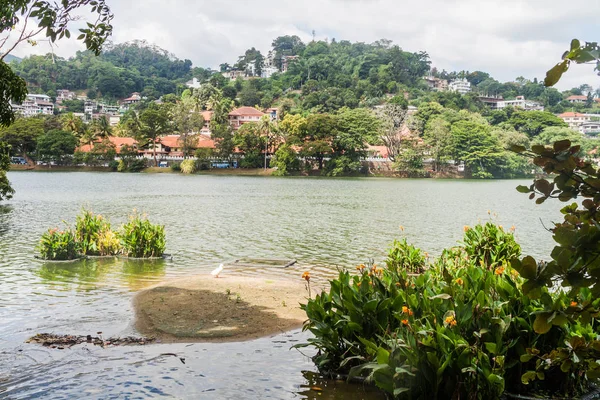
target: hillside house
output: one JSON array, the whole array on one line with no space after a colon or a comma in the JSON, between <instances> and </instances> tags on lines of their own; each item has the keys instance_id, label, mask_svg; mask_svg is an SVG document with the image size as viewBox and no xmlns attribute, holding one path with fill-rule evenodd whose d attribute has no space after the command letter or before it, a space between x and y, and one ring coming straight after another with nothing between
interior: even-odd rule
<instances>
[{"instance_id":1,"label":"hillside house","mask_svg":"<svg viewBox=\"0 0 600 400\"><path fill-rule=\"evenodd\" d=\"M589 114L585 114L574 112L564 112L566 113L559 114L558 117L568 124L569 128L578 130L581 125L591 121L591 117Z\"/></svg>"},{"instance_id":2,"label":"hillside house","mask_svg":"<svg viewBox=\"0 0 600 400\"><path fill-rule=\"evenodd\" d=\"M20 104L10 104L15 112L22 115L22 116L27 117L38 115L54 115L54 105L51 101L51 99L49 96L41 94L28 94L25 101Z\"/></svg>"},{"instance_id":3,"label":"hillside house","mask_svg":"<svg viewBox=\"0 0 600 400\"><path fill-rule=\"evenodd\" d=\"M465 94L470 92L471 90L471 85L469 81L463 78L464 79L453 80L455 81L450 82L448 87L450 91L458 92L459 93L464 95Z\"/></svg>"},{"instance_id":4,"label":"hillside house","mask_svg":"<svg viewBox=\"0 0 600 400\"><path fill-rule=\"evenodd\" d=\"M583 103L587 102L587 96L583 95L572 95L568 97L565 100L571 103Z\"/></svg>"},{"instance_id":5,"label":"hillside house","mask_svg":"<svg viewBox=\"0 0 600 400\"><path fill-rule=\"evenodd\" d=\"M261 117L266 114L262 112L253 107L244 106L236 109L229 113L229 121L232 128L236 130L245 123L250 122L260 122Z\"/></svg>"},{"instance_id":6,"label":"hillside house","mask_svg":"<svg viewBox=\"0 0 600 400\"><path fill-rule=\"evenodd\" d=\"M130 106L138 103L141 101L141 97L140 93L136 92L133 92L131 96L125 99L121 100L120 105L121 103L121 109L124 110L128 110Z\"/></svg>"}]
</instances>

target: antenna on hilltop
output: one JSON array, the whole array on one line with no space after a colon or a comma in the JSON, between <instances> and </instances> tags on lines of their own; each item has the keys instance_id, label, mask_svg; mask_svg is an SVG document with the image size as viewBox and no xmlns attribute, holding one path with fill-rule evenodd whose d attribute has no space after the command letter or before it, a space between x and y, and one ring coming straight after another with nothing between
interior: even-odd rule
<instances>
[{"instance_id":1,"label":"antenna on hilltop","mask_svg":"<svg viewBox=\"0 0 600 400\"><path fill-rule=\"evenodd\" d=\"M312 40L314 43L316 35L316 32L313 28L312 32L312 36L313 38Z\"/></svg>"}]
</instances>

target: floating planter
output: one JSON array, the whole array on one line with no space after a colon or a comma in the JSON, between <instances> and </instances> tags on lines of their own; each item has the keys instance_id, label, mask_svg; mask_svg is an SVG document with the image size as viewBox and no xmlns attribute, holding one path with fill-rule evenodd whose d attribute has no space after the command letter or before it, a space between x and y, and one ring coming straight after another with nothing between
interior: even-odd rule
<instances>
[{"instance_id":1,"label":"floating planter","mask_svg":"<svg viewBox=\"0 0 600 400\"><path fill-rule=\"evenodd\" d=\"M164 226L150 223L145 216L140 217L136 212L130 217L128 222L122 226L118 232L111 230L110 222L101 215L97 215L88 210L83 209L77 217L74 230L69 227L60 231L56 228L50 229L44 233L37 248L40 259L55 261L73 261L88 257L99 258L121 256L128 258L145 259L162 259L173 257L164 254L166 243Z\"/></svg>"}]
</instances>

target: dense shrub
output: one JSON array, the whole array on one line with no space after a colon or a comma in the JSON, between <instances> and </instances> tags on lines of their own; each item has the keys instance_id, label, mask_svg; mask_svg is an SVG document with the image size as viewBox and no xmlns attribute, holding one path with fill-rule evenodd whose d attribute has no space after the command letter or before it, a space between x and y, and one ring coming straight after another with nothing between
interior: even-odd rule
<instances>
[{"instance_id":1,"label":"dense shrub","mask_svg":"<svg viewBox=\"0 0 600 400\"><path fill-rule=\"evenodd\" d=\"M523 294L524 279L510 265L520 257L520 249L511 234L492 224L467 229L461 246L447 250L426 266L419 251L404 241L395 243L384 268L360 265L356 276L342 270L327 292L323 292L302 306L308 317L305 328L315 335L304 346L314 346L319 350L313 360L323 373L339 373L366 377L394 397L414 399L498 399L505 390L522 394L541 393L571 397L585 391L598 376L599 365L591 361L590 352L600 347L593 315L586 321L571 321L558 311L548 324L545 335L538 333L536 314L548 307L585 307L586 298L571 299L560 290L547 291L538 299L531 299Z\"/></svg>"},{"instance_id":2,"label":"dense shrub","mask_svg":"<svg viewBox=\"0 0 600 400\"><path fill-rule=\"evenodd\" d=\"M182 173L187 174L191 174L195 172L196 172L196 161L192 159L187 159L182 162L181 163L180 168Z\"/></svg>"},{"instance_id":3,"label":"dense shrub","mask_svg":"<svg viewBox=\"0 0 600 400\"><path fill-rule=\"evenodd\" d=\"M175 162L176 163L172 163L170 167L172 171L176 172L180 172L181 170L181 163Z\"/></svg>"},{"instance_id":4,"label":"dense shrub","mask_svg":"<svg viewBox=\"0 0 600 400\"><path fill-rule=\"evenodd\" d=\"M166 244L164 230L164 226L152 224L148 219L135 214L130 217L128 222L124 224L118 234L122 245L122 252L125 256L139 258L161 257L164 252Z\"/></svg>"},{"instance_id":5,"label":"dense shrub","mask_svg":"<svg viewBox=\"0 0 600 400\"><path fill-rule=\"evenodd\" d=\"M91 211L83 209L76 219L75 230L75 235L79 252L84 255L93 255L97 256L102 255L108 255L101 252L99 244L100 235L106 236L106 232L110 231L110 223L100 215L96 215Z\"/></svg>"},{"instance_id":6,"label":"dense shrub","mask_svg":"<svg viewBox=\"0 0 600 400\"><path fill-rule=\"evenodd\" d=\"M38 250L42 259L49 260L72 260L78 258L77 244L74 232L68 228L61 231L56 228L52 228L45 232L42 237L38 246Z\"/></svg>"}]
</instances>

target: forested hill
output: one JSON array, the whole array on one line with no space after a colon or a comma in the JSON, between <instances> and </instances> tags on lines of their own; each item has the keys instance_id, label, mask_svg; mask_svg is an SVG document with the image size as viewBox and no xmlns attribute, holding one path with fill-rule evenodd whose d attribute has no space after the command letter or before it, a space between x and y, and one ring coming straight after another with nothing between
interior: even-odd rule
<instances>
[{"instance_id":1,"label":"forested hill","mask_svg":"<svg viewBox=\"0 0 600 400\"><path fill-rule=\"evenodd\" d=\"M145 92L146 95L154 97L169 93L175 93L178 85L191 78L191 61L178 59L167 51L140 41L108 46L98 58L88 51L78 52L71 60L50 55L26 57L18 63L10 63L16 72L27 81L31 91L42 92L54 96L57 89L67 89L75 91L85 90L90 98L103 97L110 99L117 99L127 97L133 92Z\"/></svg>"},{"instance_id":2,"label":"forested hill","mask_svg":"<svg viewBox=\"0 0 600 400\"><path fill-rule=\"evenodd\" d=\"M194 77L222 90L224 97L234 100L237 105L268 107L285 105L295 111L332 112L344 107L370 107L390 101L419 106L421 102L434 101L446 107L482 112L484 105L478 99L478 94L504 97L509 100L519 96L541 103L549 111L558 113L575 108L579 111L592 108L594 95L600 95L600 89L595 92L587 85L562 93L553 88L545 88L540 82L520 77L513 82L500 83L484 71L446 72L432 68L427 52L408 52L390 41L383 39L370 44L335 40L304 43L296 36L281 36L273 40L271 49L265 54L251 47L236 59L221 64L219 71L193 66L191 60L182 60L165 50L142 41L107 46L99 58L88 52L78 52L71 60L50 55L27 57L10 65L28 82L30 91L55 96L59 88L85 93L88 97L115 100L124 98L136 91L151 100L166 94L180 95L186 88L185 82ZM464 96L454 92L433 92L423 78L428 75L448 81L465 78L470 82L473 92ZM588 93L589 102L574 105L564 100L567 96Z\"/></svg>"}]
</instances>

